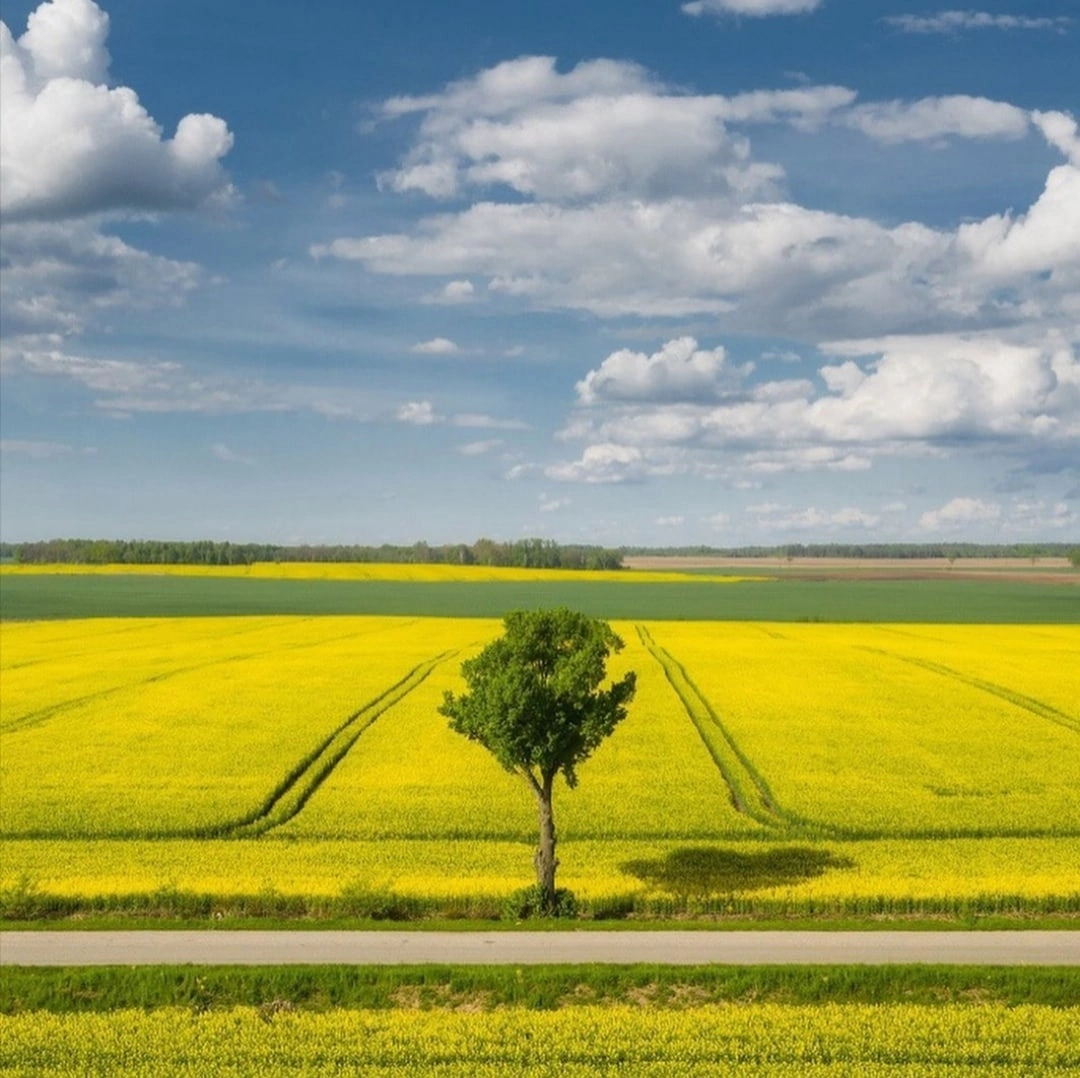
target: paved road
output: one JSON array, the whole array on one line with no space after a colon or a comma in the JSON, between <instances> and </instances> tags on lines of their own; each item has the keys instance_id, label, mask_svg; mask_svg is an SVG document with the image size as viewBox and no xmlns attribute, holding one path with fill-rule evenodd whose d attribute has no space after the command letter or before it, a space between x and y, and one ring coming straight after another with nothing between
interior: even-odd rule
<instances>
[{"instance_id":1,"label":"paved road","mask_svg":"<svg viewBox=\"0 0 1080 1078\"><path fill-rule=\"evenodd\" d=\"M110 932L0 932L0 965L57 966L186 964L288 965L295 964L541 964L545 963L782 964L956 964L1080 966L1080 931L931 932L643 931L473 932L223 931L132 931Z\"/></svg>"}]
</instances>

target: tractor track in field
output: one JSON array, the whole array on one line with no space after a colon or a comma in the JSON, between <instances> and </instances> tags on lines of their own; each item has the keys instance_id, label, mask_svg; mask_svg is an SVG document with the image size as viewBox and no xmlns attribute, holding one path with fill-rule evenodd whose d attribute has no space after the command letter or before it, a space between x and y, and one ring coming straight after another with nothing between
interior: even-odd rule
<instances>
[{"instance_id":1,"label":"tractor track in field","mask_svg":"<svg viewBox=\"0 0 1080 1078\"><path fill-rule=\"evenodd\" d=\"M784 827L794 821L779 808L767 783L739 747L712 707L681 665L671 654L655 642L643 625L637 625L636 630L642 644L659 665L695 727L726 785L730 799L735 811L769 828Z\"/></svg>"},{"instance_id":2,"label":"tractor track in field","mask_svg":"<svg viewBox=\"0 0 1080 1078\"><path fill-rule=\"evenodd\" d=\"M65 653L64 659L68 660L85 658L89 656L100 658L122 652L126 655L160 647L160 643L139 645L133 648L125 648L121 646L111 647L104 650L88 650ZM212 643L267 631L281 627L277 625L263 625L255 628L248 627L234 630L210 637L203 643ZM0 672L26 668L56 661L53 657L45 657L0 667ZM135 626L100 635L107 636L120 635L127 632L137 631L145 626ZM293 625L316 620L318 615L297 617ZM76 637L68 637L63 641L51 642L85 641L86 634Z\"/></svg>"},{"instance_id":3,"label":"tractor track in field","mask_svg":"<svg viewBox=\"0 0 1080 1078\"><path fill-rule=\"evenodd\" d=\"M860 650L883 656L921 668L987 693L1030 713L1054 723L1075 733L1080 733L1080 720L1061 711L1048 704L995 683L966 675L947 666L925 659L902 655L886 650L863 645L855 645Z\"/></svg>"},{"instance_id":4,"label":"tractor track in field","mask_svg":"<svg viewBox=\"0 0 1080 1078\"><path fill-rule=\"evenodd\" d=\"M352 714L334 730L294 767L257 810L246 817L220 827L209 828L199 832L198 837L242 838L262 835L294 818L347 755L365 731L383 714L419 687L438 666L459 654L460 650L450 650L423 661L392 685Z\"/></svg>"},{"instance_id":5,"label":"tractor track in field","mask_svg":"<svg viewBox=\"0 0 1080 1078\"><path fill-rule=\"evenodd\" d=\"M85 839L154 841L207 839L256 838L287 822L297 815L353 747L362 734L384 713L397 704L421 684L440 665L462 652L462 648L441 653L416 665L402 677L343 720L291 769L256 809L239 818L216 824L162 831L121 831L84 835ZM57 839L56 833L34 831L22 833L0 832L0 839Z\"/></svg>"},{"instance_id":6,"label":"tractor track in field","mask_svg":"<svg viewBox=\"0 0 1080 1078\"><path fill-rule=\"evenodd\" d=\"M142 679L63 701L17 717L5 723L0 723L0 733L9 734L40 725L61 714L80 705L204 669L262 658L271 655L321 646L367 635L376 629L344 634L315 641L289 645L258 651L218 658L164 671Z\"/></svg>"}]
</instances>

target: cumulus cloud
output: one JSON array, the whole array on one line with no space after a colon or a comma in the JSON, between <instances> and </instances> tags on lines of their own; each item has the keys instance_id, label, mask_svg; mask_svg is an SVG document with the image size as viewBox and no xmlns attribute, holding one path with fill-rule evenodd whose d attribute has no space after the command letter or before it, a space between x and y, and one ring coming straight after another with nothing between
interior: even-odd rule
<instances>
[{"instance_id":1,"label":"cumulus cloud","mask_svg":"<svg viewBox=\"0 0 1080 1078\"><path fill-rule=\"evenodd\" d=\"M693 354L694 344L676 340L650 357L635 354L625 371L613 366L608 375L627 375L620 394L595 378L578 383L579 403L560 435L565 440L586 443L581 460L557 465L548 475L566 481L602 482L681 472L724 478L817 472L854 473L869 471L878 457L940 455L994 446L1005 451L1074 448L1080 440L1080 361L1074 345L1054 334L1039 343L1017 343L988 334L903 337L827 342L820 348L831 361L820 366L817 380L753 380L746 370L720 396L713 396L715 382L694 386L695 398L672 399L664 379L650 377L653 357Z\"/></svg>"},{"instance_id":2,"label":"cumulus cloud","mask_svg":"<svg viewBox=\"0 0 1080 1078\"><path fill-rule=\"evenodd\" d=\"M661 527L679 527L685 523L685 517L681 515L668 515L655 518L655 523Z\"/></svg>"},{"instance_id":3,"label":"cumulus cloud","mask_svg":"<svg viewBox=\"0 0 1080 1078\"><path fill-rule=\"evenodd\" d=\"M786 121L812 126L854 99L854 93L842 87L823 86L735 95L692 95L668 89L635 64L605 60L584 61L565 74L557 71L553 57L526 57L496 65L473 78L450 84L441 94L388 100L381 111L387 119L421 111L424 115L417 141L399 168L382 174L380 184L394 191L419 191L443 199L471 188L505 186L521 194L545 199L576 200L612 192L642 193L680 190L689 184L742 194L768 191L783 173L774 166L749 162L749 143L728 130L727 124Z\"/></svg>"},{"instance_id":4,"label":"cumulus cloud","mask_svg":"<svg viewBox=\"0 0 1080 1078\"><path fill-rule=\"evenodd\" d=\"M971 524L995 521L1001 517L1001 504L971 497L956 497L936 509L927 511L922 514L919 521L920 528L930 531L955 530Z\"/></svg>"},{"instance_id":5,"label":"cumulus cloud","mask_svg":"<svg viewBox=\"0 0 1080 1078\"><path fill-rule=\"evenodd\" d=\"M844 87L812 86L731 95L696 95L664 85L637 65L608 60L587 61L561 73L551 57L521 57L450 84L439 93L384 102L382 117L419 116L419 133L399 167L383 175L384 188L477 199L464 209L425 217L407 232L336 238L310 248L313 256L358 261L375 273L466 281L491 297L538 307L583 310L603 317L715 315L732 331L786 336L793 340L969 329L983 325L1075 322L1080 313L1080 238L1074 225L1077 177L1075 121L1065 113L1028 113L1004 102L964 95L862 104ZM914 222L894 224L802 206L785 197L782 170L753 157L743 126L781 122L812 131L825 123L851 127L880 142L1022 138L1034 123L1071 161L1050 173L1043 196L1027 211L1002 213L949 230Z\"/></svg>"},{"instance_id":6,"label":"cumulus cloud","mask_svg":"<svg viewBox=\"0 0 1080 1078\"><path fill-rule=\"evenodd\" d=\"M700 16L704 14L725 15L737 15L749 17L759 17L798 14L814 11L820 4L822 0L691 0L682 5L681 11L692 16Z\"/></svg>"},{"instance_id":7,"label":"cumulus cloud","mask_svg":"<svg viewBox=\"0 0 1080 1078\"><path fill-rule=\"evenodd\" d=\"M583 404L592 404L601 401L638 400L708 400L720 395L724 387L725 350L722 346L711 350L700 350L694 337L682 337L668 342L658 351L650 355L625 349L613 353L606 358L598 369L589 372L576 386L579 401Z\"/></svg>"},{"instance_id":8,"label":"cumulus cloud","mask_svg":"<svg viewBox=\"0 0 1080 1078\"><path fill-rule=\"evenodd\" d=\"M458 354L461 350L456 343L446 337L437 337L426 341L415 344L410 350L415 354L441 356Z\"/></svg>"},{"instance_id":9,"label":"cumulus cloud","mask_svg":"<svg viewBox=\"0 0 1080 1078\"><path fill-rule=\"evenodd\" d=\"M30 15L26 32L16 41L6 24L0 24L0 208L8 220L49 220L106 213L136 213L193 208L229 197L231 189L220 163L234 141L223 119L205 113L182 116L172 137L167 139L131 88L107 86L108 55L105 44L109 18L90 0L47 0Z\"/></svg>"},{"instance_id":10,"label":"cumulus cloud","mask_svg":"<svg viewBox=\"0 0 1080 1078\"><path fill-rule=\"evenodd\" d=\"M883 22L902 32L926 34L955 34L967 30L992 29L1007 30L1035 30L1064 32L1073 20L1063 16L1039 16L991 13L971 10L944 10L930 15L899 14L883 17Z\"/></svg>"},{"instance_id":11,"label":"cumulus cloud","mask_svg":"<svg viewBox=\"0 0 1080 1078\"><path fill-rule=\"evenodd\" d=\"M607 443L588 446L578 461L555 464L545 469L545 476L559 481L592 484L618 484L642 478L645 473L645 463L642 451L635 447Z\"/></svg>"},{"instance_id":12,"label":"cumulus cloud","mask_svg":"<svg viewBox=\"0 0 1080 1078\"><path fill-rule=\"evenodd\" d=\"M475 287L469 279L451 281L446 284L440 294L442 301L448 303L462 303L467 302L475 296Z\"/></svg>"}]
</instances>

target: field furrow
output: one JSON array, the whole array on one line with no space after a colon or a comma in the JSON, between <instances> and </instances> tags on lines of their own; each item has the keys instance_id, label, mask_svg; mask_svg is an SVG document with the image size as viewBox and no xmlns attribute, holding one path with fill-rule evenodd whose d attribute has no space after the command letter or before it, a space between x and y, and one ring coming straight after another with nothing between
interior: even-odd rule
<instances>
[{"instance_id":1,"label":"field furrow","mask_svg":"<svg viewBox=\"0 0 1080 1078\"><path fill-rule=\"evenodd\" d=\"M657 645L644 626L638 625L637 632L644 647L660 666L698 732L726 785L733 806L737 812L745 813L766 826L775 826L781 823L782 816L766 783L741 751L709 703L702 695L679 662L668 652Z\"/></svg>"},{"instance_id":2,"label":"field furrow","mask_svg":"<svg viewBox=\"0 0 1080 1078\"><path fill-rule=\"evenodd\" d=\"M5 721L0 719L0 733L11 733L43 723L69 709L78 707L92 701L100 701L117 694L138 690L143 687L213 667L256 660L272 656L278 656L287 651L319 647L341 640L348 640L365 635L365 632L351 632L337 636L290 644L280 644L275 647L209 659L205 661L185 666L174 667L141 679L117 685L88 694L64 700L56 704L17 716ZM125 653L123 666L131 653ZM94 657L100 659L105 657L98 654ZM230 635L247 635L242 632ZM304 617L303 621L312 620Z\"/></svg>"},{"instance_id":3,"label":"field furrow","mask_svg":"<svg viewBox=\"0 0 1080 1078\"><path fill-rule=\"evenodd\" d=\"M256 814L224 829L228 837L247 837L262 834L289 821L297 815L315 792L354 746L361 735L381 716L421 684L441 664L451 659L458 652L446 651L416 666L399 681L350 716L287 776L286 780L274 791Z\"/></svg>"},{"instance_id":4,"label":"field furrow","mask_svg":"<svg viewBox=\"0 0 1080 1078\"><path fill-rule=\"evenodd\" d=\"M921 658L902 655L882 649L862 646L862 650L914 665L988 693L1006 701L1025 711L1080 733L1080 719L1064 713L1048 704L1005 687L983 679L967 676L942 664Z\"/></svg>"}]
</instances>

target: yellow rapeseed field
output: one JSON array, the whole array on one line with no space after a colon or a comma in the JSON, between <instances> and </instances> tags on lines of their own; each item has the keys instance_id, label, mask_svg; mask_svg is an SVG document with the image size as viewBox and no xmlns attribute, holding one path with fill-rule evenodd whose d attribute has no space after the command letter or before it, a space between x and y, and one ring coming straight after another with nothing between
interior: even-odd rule
<instances>
[{"instance_id":1,"label":"yellow rapeseed field","mask_svg":"<svg viewBox=\"0 0 1080 1078\"><path fill-rule=\"evenodd\" d=\"M823 834L838 831L872 834L1080 833L1080 801L1075 780L1080 757L1080 631L1079 627L804 625L664 622L652 626L654 640L676 656L755 770L765 779L780 808Z\"/></svg>"},{"instance_id":2,"label":"yellow rapeseed field","mask_svg":"<svg viewBox=\"0 0 1080 1078\"><path fill-rule=\"evenodd\" d=\"M121 1073L142 1078L179 1075L370 1075L391 1073L448 1078L527 1076L583 1078L632 1074L684 1078L723 1075L850 1078L955 1076L1003 1078L1077 1072L1080 1067L1080 1041L1075 1036L1080 1009L1039 1006L868 1004L759 1004L703 1005L683 1010L653 1010L630 1006L574 1006L552 1011L506 1009L476 1013L383 1011L275 1012L240 1007L198 1014L182 1009L126 1010L103 1014L55 1014L35 1011L0 1019L0 1067L5 1074L66 1076Z\"/></svg>"},{"instance_id":3,"label":"yellow rapeseed field","mask_svg":"<svg viewBox=\"0 0 1080 1078\"><path fill-rule=\"evenodd\" d=\"M760 575L746 576L651 570L578 570L442 564L360 563L311 562L307 563L265 563L224 566L181 564L109 564L103 565L65 564L0 564L0 575L68 574L73 575L153 575L296 580L347 580L442 582L521 582L530 581L569 582L665 583L678 582L741 583L771 579Z\"/></svg>"},{"instance_id":4,"label":"yellow rapeseed field","mask_svg":"<svg viewBox=\"0 0 1080 1078\"><path fill-rule=\"evenodd\" d=\"M165 889L199 894L336 896L353 891L383 891L420 900L498 898L530 882L535 823L532 794L480 747L451 732L437 709L445 689L461 690L460 661L500 632L495 620L326 616L108 620L0 624L0 832L5 838L0 887L74 897L145 894ZM1075 792L1080 627L799 625L659 622L615 625L628 646L610 663L612 676L636 669L640 686L628 718L581 769L580 787L555 793L561 881L587 899L757 905L781 910L971 903L1080 904L1080 801Z\"/></svg>"}]
</instances>

